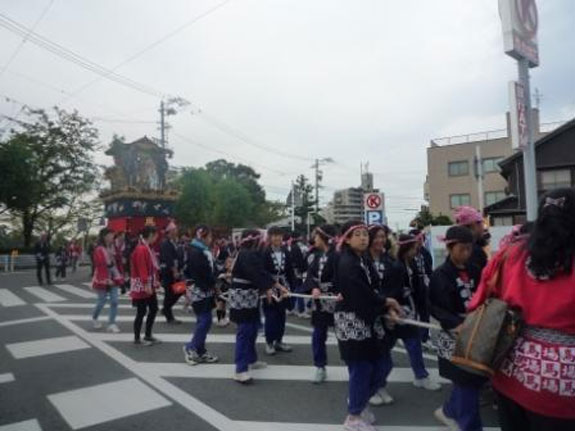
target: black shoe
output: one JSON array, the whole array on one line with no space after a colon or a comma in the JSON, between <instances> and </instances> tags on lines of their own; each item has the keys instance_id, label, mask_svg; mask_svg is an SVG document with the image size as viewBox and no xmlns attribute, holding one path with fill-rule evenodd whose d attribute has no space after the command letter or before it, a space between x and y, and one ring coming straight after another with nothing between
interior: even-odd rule
<instances>
[{"instance_id":1,"label":"black shoe","mask_svg":"<svg viewBox=\"0 0 575 431\"><path fill-rule=\"evenodd\" d=\"M143 342L144 345L149 346L150 346L161 343L162 342L158 339L152 336L150 337L144 337Z\"/></svg>"}]
</instances>

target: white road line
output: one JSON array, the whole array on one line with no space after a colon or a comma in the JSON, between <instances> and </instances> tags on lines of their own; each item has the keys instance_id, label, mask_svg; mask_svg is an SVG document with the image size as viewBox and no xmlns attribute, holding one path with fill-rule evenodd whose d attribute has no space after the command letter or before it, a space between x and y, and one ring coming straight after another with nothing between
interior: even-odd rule
<instances>
[{"instance_id":1,"label":"white road line","mask_svg":"<svg viewBox=\"0 0 575 431\"><path fill-rule=\"evenodd\" d=\"M15 381L15 378L13 374L11 373L3 373L5 374L0 374L0 384L5 383L9 383Z\"/></svg>"},{"instance_id":2,"label":"white road line","mask_svg":"<svg viewBox=\"0 0 575 431\"><path fill-rule=\"evenodd\" d=\"M168 377L208 379L231 379L235 371L235 364L206 364L191 366L183 362L182 356L182 363L158 363L154 362L148 363L143 362L138 364L147 372L163 377ZM271 365L266 368L249 372L254 378L264 380L301 381L311 381L316 369L314 366L290 365ZM409 368L394 368L387 379L389 383L412 383L414 379L413 371ZM338 382L349 382L349 377L347 367L343 366L327 366L327 381ZM429 370L431 379L445 384L450 382L439 376L437 368Z\"/></svg>"},{"instance_id":3,"label":"white road line","mask_svg":"<svg viewBox=\"0 0 575 431\"><path fill-rule=\"evenodd\" d=\"M151 386L192 413L205 421L220 431L251 431L251 429L240 427L233 421L213 408L160 377L145 370L135 361L126 355L120 352L68 320L59 315L44 304L36 304L36 307L43 311L47 315L58 321L62 325L139 377Z\"/></svg>"},{"instance_id":4,"label":"white road line","mask_svg":"<svg viewBox=\"0 0 575 431\"><path fill-rule=\"evenodd\" d=\"M332 431L343 428L341 424L324 424L302 423L268 422L259 422L235 421L238 425L243 427L252 431L268 431L272 430L277 431ZM381 431L444 431L446 427L438 426L376 426L376 430ZM499 431L501 428L491 427L483 427L483 431Z\"/></svg>"},{"instance_id":5,"label":"white road line","mask_svg":"<svg viewBox=\"0 0 575 431\"><path fill-rule=\"evenodd\" d=\"M95 302L93 303L56 303L44 304L52 308L68 308L89 309L93 309L95 306ZM133 309L132 305L126 304L119 304L118 307L120 309Z\"/></svg>"},{"instance_id":6,"label":"white road line","mask_svg":"<svg viewBox=\"0 0 575 431\"><path fill-rule=\"evenodd\" d=\"M90 333L96 338L102 341L111 342L127 342L132 343L134 338L133 333L122 333L116 334L104 332ZM179 333L159 333L155 332L154 335L163 342L172 343L185 343L190 341L191 334ZM236 334L226 334L208 333L206 343L235 344L236 338ZM289 335L284 335L283 340L286 344L296 345L311 345L311 337L307 336ZM337 339L329 337L327 341L326 345L337 345ZM260 334L257 340L258 343L265 344L264 334ZM132 317L129 321L133 321Z\"/></svg>"},{"instance_id":7,"label":"white road line","mask_svg":"<svg viewBox=\"0 0 575 431\"><path fill-rule=\"evenodd\" d=\"M48 395L50 401L70 426L74 430L103 423L172 405L170 401L136 378L127 379L69 391Z\"/></svg>"},{"instance_id":8,"label":"white road line","mask_svg":"<svg viewBox=\"0 0 575 431\"><path fill-rule=\"evenodd\" d=\"M91 288L92 288L92 282L82 282L81 284L84 286Z\"/></svg>"},{"instance_id":9,"label":"white road line","mask_svg":"<svg viewBox=\"0 0 575 431\"><path fill-rule=\"evenodd\" d=\"M0 426L0 431L42 431L40 425L36 419L29 420L16 423Z\"/></svg>"},{"instance_id":10,"label":"white road line","mask_svg":"<svg viewBox=\"0 0 575 431\"><path fill-rule=\"evenodd\" d=\"M42 287L36 286L32 287L26 287L23 289L31 294L46 302L58 302L67 301L67 299L48 290Z\"/></svg>"},{"instance_id":11,"label":"white road line","mask_svg":"<svg viewBox=\"0 0 575 431\"><path fill-rule=\"evenodd\" d=\"M67 352L90 348L90 346L81 339L73 335L62 337L48 338L32 341L7 344L6 347L15 359L21 359Z\"/></svg>"},{"instance_id":12,"label":"white road line","mask_svg":"<svg viewBox=\"0 0 575 431\"><path fill-rule=\"evenodd\" d=\"M7 289L0 289L0 305L7 307L26 305L26 302L9 290Z\"/></svg>"},{"instance_id":13,"label":"white road line","mask_svg":"<svg viewBox=\"0 0 575 431\"><path fill-rule=\"evenodd\" d=\"M51 318L47 316L39 316L39 317L20 319L1 322L0 323L0 327L12 326L17 325L29 323L32 323L41 321L50 320Z\"/></svg>"},{"instance_id":14,"label":"white road line","mask_svg":"<svg viewBox=\"0 0 575 431\"><path fill-rule=\"evenodd\" d=\"M80 297L85 298L91 299L96 298L96 294L93 292L67 284L56 284L55 287L66 292Z\"/></svg>"}]
</instances>

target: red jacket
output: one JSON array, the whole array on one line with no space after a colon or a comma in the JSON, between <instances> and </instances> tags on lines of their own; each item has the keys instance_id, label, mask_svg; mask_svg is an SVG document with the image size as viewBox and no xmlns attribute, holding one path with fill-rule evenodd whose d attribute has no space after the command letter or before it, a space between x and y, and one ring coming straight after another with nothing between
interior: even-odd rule
<instances>
[{"instance_id":1,"label":"red jacket","mask_svg":"<svg viewBox=\"0 0 575 431\"><path fill-rule=\"evenodd\" d=\"M561 418L575 419L575 269L569 274L561 274L547 281L538 280L531 275L527 269L526 262L528 254L522 241L499 252L484 269L480 285L469 307L471 311L482 304L488 295L487 283L494 275L501 259L507 254L502 269L500 282L493 292L494 296L501 298L510 305L521 309L526 326L508 357L494 377L492 382L495 389L527 409L542 415Z\"/></svg>"},{"instance_id":2,"label":"red jacket","mask_svg":"<svg viewBox=\"0 0 575 431\"><path fill-rule=\"evenodd\" d=\"M156 257L151 249L147 244L140 242L133 251L131 258L130 271L131 275L130 286L130 294L132 298L136 300L151 297L159 286L159 268ZM145 290L151 287L151 292Z\"/></svg>"},{"instance_id":3,"label":"red jacket","mask_svg":"<svg viewBox=\"0 0 575 431\"><path fill-rule=\"evenodd\" d=\"M123 284L123 278L116 268L115 260L110 250L106 250L101 244L95 248L93 255L94 267L94 275L92 281L92 287L95 289L105 289L112 286L117 286Z\"/></svg>"}]
</instances>

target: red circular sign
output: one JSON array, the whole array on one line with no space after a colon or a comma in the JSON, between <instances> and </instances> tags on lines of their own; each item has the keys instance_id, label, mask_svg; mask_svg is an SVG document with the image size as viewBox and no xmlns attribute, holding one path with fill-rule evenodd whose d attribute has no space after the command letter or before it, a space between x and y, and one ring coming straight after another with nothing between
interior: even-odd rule
<instances>
[{"instance_id":1,"label":"red circular sign","mask_svg":"<svg viewBox=\"0 0 575 431\"><path fill-rule=\"evenodd\" d=\"M366 202L368 207L374 209L379 208L381 205L381 198L380 196L376 194L372 194L367 197Z\"/></svg>"}]
</instances>

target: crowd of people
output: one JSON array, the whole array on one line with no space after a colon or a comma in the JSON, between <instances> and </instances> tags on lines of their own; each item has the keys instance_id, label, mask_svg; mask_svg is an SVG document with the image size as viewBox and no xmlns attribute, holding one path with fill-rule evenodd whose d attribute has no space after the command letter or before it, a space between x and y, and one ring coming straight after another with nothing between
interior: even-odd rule
<instances>
[{"instance_id":1,"label":"crowd of people","mask_svg":"<svg viewBox=\"0 0 575 431\"><path fill-rule=\"evenodd\" d=\"M54 276L56 281L66 279L68 266L75 273L77 270L82 252L82 248L78 240L73 239L58 247L55 253L56 269ZM52 251L48 234L42 233L34 248L34 253L36 261L37 279L40 286L44 284L44 274L48 285L52 284L50 255Z\"/></svg>"},{"instance_id":2,"label":"crowd of people","mask_svg":"<svg viewBox=\"0 0 575 431\"><path fill-rule=\"evenodd\" d=\"M537 221L514 229L491 259L485 251L486 237L483 218L477 210L465 206L456 211L456 225L448 229L444 238L448 258L433 271L432 258L423 241L424 233L418 230L396 235L385 225L366 225L360 221L350 221L340 228L327 224L316 227L309 243L274 226L267 231L245 229L237 241L216 239L210 226L200 225L189 235L181 235L173 222L161 232L147 225L128 254L122 234L103 228L93 255L93 286L99 295L93 314L94 328L102 328L98 318L106 300L110 303L107 330L119 332L115 320L119 293L128 289L134 308L134 344L151 346L161 342L152 334L159 306L156 292L165 290L161 313L169 324L181 324L172 310L182 296L186 307L193 311L197 320L189 342L182 346L185 363L196 366L219 361L217 356L209 352L206 343L215 308L218 324L235 323L236 331L234 380L243 385L254 382L250 371L267 366L257 358L256 339L263 325L266 355L289 354L293 348L284 341L287 314L305 315L309 309L313 331L310 341L315 372L310 378L316 385L326 381L328 358L326 345L329 329L333 327L341 356L350 373L345 431L374 431L375 417L369 407L391 404L395 401L386 384L393 367L391 350L400 339L408 353L415 388L437 392L442 385L431 378L423 360L423 347L433 344L438 356L439 374L453 383L444 404L434 412L436 419L453 431L481 431L480 400L481 389L490 384L496 394L502 430L575 430L575 191L561 188L543 197ZM526 327L492 380L466 370L451 362L455 341L466 315L484 303L489 296L501 298L521 311ZM428 330L405 321L437 322L442 329L431 338ZM501 278L494 288L493 278Z\"/></svg>"}]
</instances>

